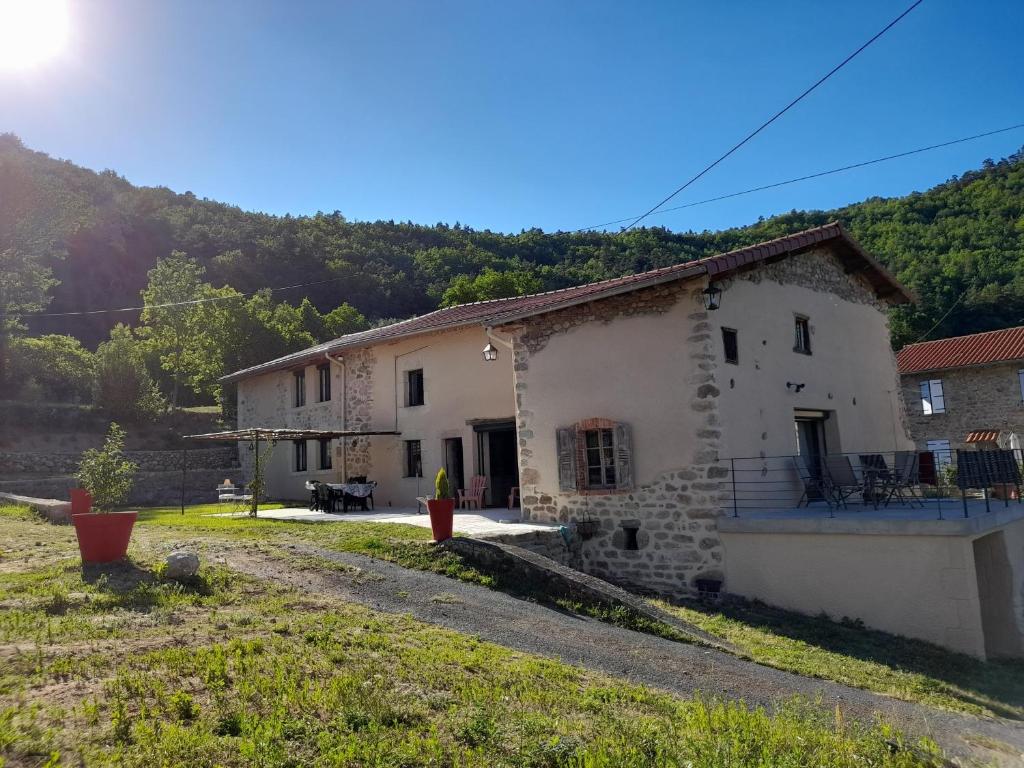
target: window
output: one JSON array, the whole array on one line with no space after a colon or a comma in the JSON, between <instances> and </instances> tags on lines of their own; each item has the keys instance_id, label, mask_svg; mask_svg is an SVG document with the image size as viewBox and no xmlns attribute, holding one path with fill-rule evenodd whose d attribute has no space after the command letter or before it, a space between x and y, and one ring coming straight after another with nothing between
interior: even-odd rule
<instances>
[{"instance_id":1,"label":"window","mask_svg":"<svg viewBox=\"0 0 1024 768\"><path fill-rule=\"evenodd\" d=\"M941 471L952 463L952 452L950 446L950 440L931 440L926 443L927 450L933 453L936 470Z\"/></svg>"},{"instance_id":2,"label":"window","mask_svg":"<svg viewBox=\"0 0 1024 768\"><path fill-rule=\"evenodd\" d=\"M331 446L332 444L330 439L322 439L318 441L319 443L319 469L324 470L328 470L332 468L332 457Z\"/></svg>"},{"instance_id":3,"label":"window","mask_svg":"<svg viewBox=\"0 0 1024 768\"><path fill-rule=\"evenodd\" d=\"M586 430L582 432L585 442L585 452L587 483L588 488L616 488L613 429L600 429Z\"/></svg>"},{"instance_id":4,"label":"window","mask_svg":"<svg viewBox=\"0 0 1024 768\"><path fill-rule=\"evenodd\" d=\"M724 354L725 363L738 364L738 332L734 329L722 328L722 334Z\"/></svg>"},{"instance_id":5,"label":"window","mask_svg":"<svg viewBox=\"0 0 1024 768\"><path fill-rule=\"evenodd\" d=\"M307 446L304 440L293 441L294 449L294 471L299 472L305 472L307 469Z\"/></svg>"},{"instance_id":6,"label":"window","mask_svg":"<svg viewBox=\"0 0 1024 768\"><path fill-rule=\"evenodd\" d=\"M294 407L300 407L304 406L306 402L305 383L305 371L297 371L294 375Z\"/></svg>"},{"instance_id":7,"label":"window","mask_svg":"<svg viewBox=\"0 0 1024 768\"><path fill-rule=\"evenodd\" d=\"M319 402L331 401L331 372L329 363L318 367L318 398Z\"/></svg>"},{"instance_id":8,"label":"window","mask_svg":"<svg viewBox=\"0 0 1024 768\"><path fill-rule=\"evenodd\" d=\"M411 370L406 372L406 406L410 407L423 405L425 403L424 394L424 378L422 369Z\"/></svg>"},{"instance_id":9,"label":"window","mask_svg":"<svg viewBox=\"0 0 1024 768\"><path fill-rule=\"evenodd\" d=\"M922 410L924 415L930 415L942 413L946 411L945 406L943 386L941 380L928 380L920 382L920 390Z\"/></svg>"},{"instance_id":10,"label":"window","mask_svg":"<svg viewBox=\"0 0 1024 768\"><path fill-rule=\"evenodd\" d=\"M417 440L409 440L405 442L405 464L404 477L422 477L421 441Z\"/></svg>"},{"instance_id":11,"label":"window","mask_svg":"<svg viewBox=\"0 0 1024 768\"><path fill-rule=\"evenodd\" d=\"M809 318L799 315L795 317L795 328L794 351L806 354L811 354Z\"/></svg>"},{"instance_id":12,"label":"window","mask_svg":"<svg viewBox=\"0 0 1024 768\"><path fill-rule=\"evenodd\" d=\"M1021 397L1022 401L1024 401L1024 369L1018 370L1018 375Z\"/></svg>"},{"instance_id":13,"label":"window","mask_svg":"<svg viewBox=\"0 0 1024 768\"><path fill-rule=\"evenodd\" d=\"M631 433L628 425L604 419L589 419L572 426L556 429L558 458L559 486L562 492L603 492L631 490L633 479Z\"/></svg>"}]
</instances>

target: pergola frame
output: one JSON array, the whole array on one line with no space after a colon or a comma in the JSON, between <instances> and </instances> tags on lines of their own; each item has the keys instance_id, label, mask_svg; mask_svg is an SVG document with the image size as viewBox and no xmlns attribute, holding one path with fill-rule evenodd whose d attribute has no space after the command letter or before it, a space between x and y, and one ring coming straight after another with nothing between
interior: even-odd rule
<instances>
[{"instance_id":1,"label":"pergola frame","mask_svg":"<svg viewBox=\"0 0 1024 768\"><path fill-rule=\"evenodd\" d=\"M249 427L243 429L229 430L220 432L183 435L184 439L208 442L247 442L253 444L254 456L254 471L250 486L254 487L250 509L250 516L256 517L258 513L259 498L263 489L263 471L260 461L260 442L266 441L273 445L280 441L321 440L387 435L396 437L402 433L395 430L332 430L260 427ZM187 448L183 450L181 511L184 515L184 506L187 471Z\"/></svg>"}]
</instances>

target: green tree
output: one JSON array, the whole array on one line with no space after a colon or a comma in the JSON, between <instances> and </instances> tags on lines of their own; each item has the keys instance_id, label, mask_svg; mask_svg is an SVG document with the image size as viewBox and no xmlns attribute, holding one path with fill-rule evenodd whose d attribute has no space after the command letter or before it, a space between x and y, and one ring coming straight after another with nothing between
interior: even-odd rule
<instances>
[{"instance_id":1,"label":"green tree","mask_svg":"<svg viewBox=\"0 0 1024 768\"><path fill-rule=\"evenodd\" d=\"M166 402L146 368L142 346L127 326L117 325L112 329L109 341L100 345L95 356L95 404L114 419L134 423L153 420L166 409Z\"/></svg>"},{"instance_id":2,"label":"green tree","mask_svg":"<svg viewBox=\"0 0 1024 768\"><path fill-rule=\"evenodd\" d=\"M52 278L52 270L41 263L39 259L14 248L0 249L0 394L9 392L8 372L9 346L11 333L26 330L23 321L25 314L43 310L50 301L49 290L58 282Z\"/></svg>"},{"instance_id":3,"label":"green tree","mask_svg":"<svg viewBox=\"0 0 1024 768\"><path fill-rule=\"evenodd\" d=\"M216 310L209 307L209 299L227 297L234 293L218 292L202 280L206 269L180 251L174 251L169 258L159 260L154 268L148 272L148 283L142 294L145 307L141 315L143 324L140 334L158 355L162 369L168 373L172 382L171 405L177 407L179 400L180 386L191 386L198 391L218 368L217 347L208 325Z\"/></svg>"},{"instance_id":4,"label":"green tree","mask_svg":"<svg viewBox=\"0 0 1024 768\"><path fill-rule=\"evenodd\" d=\"M542 283L533 273L525 270L501 272L486 267L481 273L474 278L464 275L457 276L442 296L442 306L452 306L465 303L518 296L539 292L542 288Z\"/></svg>"},{"instance_id":5,"label":"green tree","mask_svg":"<svg viewBox=\"0 0 1024 768\"><path fill-rule=\"evenodd\" d=\"M125 458L123 452L126 433L116 422L111 422L104 445L100 448L87 449L82 455L76 477L82 487L88 490L98 511L108 511L126 500L133 486L137 465Z\"/></svg>"},{"instance_id":6,"label":"green tree","mask_svg":"<svg viewBox=\"0 0 1024 768\"><path fill-rule=\"evenodd\" d=\"M95 355L83 347L77 339L64 335L46 335L38 337L14 338L10 344L11 371L13 379L20 382L32 381L40 387L42 397L54 402L87 402L92 399L95 382Z\"/></svg>"}]
</instances>

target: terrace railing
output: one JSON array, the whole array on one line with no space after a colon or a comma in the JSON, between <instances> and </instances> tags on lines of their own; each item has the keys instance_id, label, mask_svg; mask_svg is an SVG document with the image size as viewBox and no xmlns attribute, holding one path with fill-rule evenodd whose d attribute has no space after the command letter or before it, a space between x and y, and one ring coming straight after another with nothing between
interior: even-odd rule
<instances>
[{"instance_id":1,"label":"terrace railing","mask_svg":"<svg viewBox=\"0 0 1024 768\"><path fill-rule=\"evenodd\" d=\"M824 455L814 458L800 455L733 458L723 460L728 472L722 486L724 504L736 517L802 509L820 509L833 518L837 511L855 509L933 511L938 518L990 512L994 503L1020 502L1024 454L1019 450L866 451Z\"/></svg>"}]
</instances>

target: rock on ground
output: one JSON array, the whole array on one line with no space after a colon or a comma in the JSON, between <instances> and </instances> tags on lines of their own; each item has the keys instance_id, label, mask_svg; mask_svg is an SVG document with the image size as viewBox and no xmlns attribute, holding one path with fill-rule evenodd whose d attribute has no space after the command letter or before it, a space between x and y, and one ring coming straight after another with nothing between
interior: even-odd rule
<instances>
[{"instance_id":1,"label":"rock on ground","mask_svg":"<svg viewBox=\"0 0 1024 768\"><path fill-rule=\"evenodd\" d=\"M198 555L194 552L190 551L174 551L167 557L166 562L165 577L176 580L189 578L195 576L199 570L200 562Z\"/></svg>"}]
</instances>

